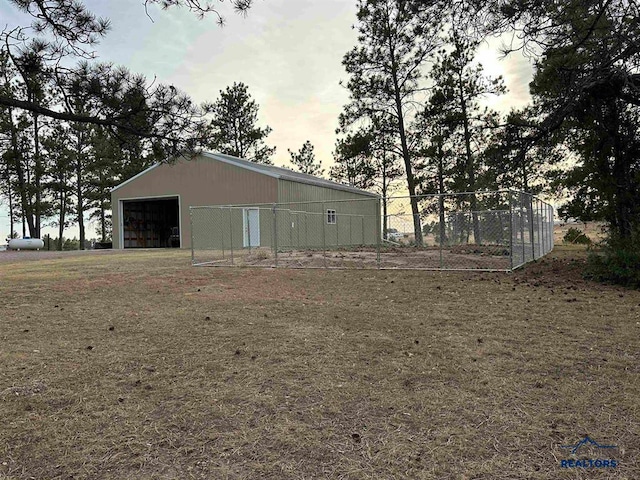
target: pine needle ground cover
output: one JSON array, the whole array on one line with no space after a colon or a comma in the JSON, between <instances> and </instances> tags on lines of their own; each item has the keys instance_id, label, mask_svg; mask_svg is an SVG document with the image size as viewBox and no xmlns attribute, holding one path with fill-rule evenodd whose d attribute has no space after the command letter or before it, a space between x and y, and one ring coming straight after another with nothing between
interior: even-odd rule
<instances>
[{"instance_id":1,"label":"pine needle ground cover","mask_svg":"<svg viewBox=\"0 0 640 480\"><path fill-rule=\"evenodd\" d=\"M293 479L314 478L385 479L574 479L579 478L638 479L640 471L640 292L588 282L579 275L586 253L578 248L559 247L548 257L512 274L191 268L187 251L116 253L22 261L0 256L0 479L124 479L131 478ZM616 459L616 468L561 466L566 459ZM605 451L589 443L575 455L561 446L575 444L587 436L603 445L616 445Z\"/></svg>"}]
</instances>

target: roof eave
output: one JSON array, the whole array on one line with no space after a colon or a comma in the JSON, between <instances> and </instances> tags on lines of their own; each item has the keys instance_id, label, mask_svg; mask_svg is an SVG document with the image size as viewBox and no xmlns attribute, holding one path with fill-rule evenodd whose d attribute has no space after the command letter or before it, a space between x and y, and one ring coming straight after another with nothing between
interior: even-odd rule
<instances>
[{"instance_id":1,"label":"roof eave","mask_svg":"<svg viewBox=\"0 0 640 480\"><path fill-rule=\"evenodd\" d=\"M159 166L162 163L158 162L139 173L125 181L116 186L111 189L111 192L113 192L133 181Z\"/></svg>"},{"instance_id":2,"label":"roof eave","mask_svg":"<svg viewBox=\"0 0 640 480\"><path fill-rule=\"evenodd\" d=\"M343 191L370 197L375 198L379 198L381 197L377 194L363 190L347 185L336 183L325 184L325 183L317 181L309 181L296 177L289 177L284 175L279 178L283 180L315 186Z\"/></svg>"}]
</instances>

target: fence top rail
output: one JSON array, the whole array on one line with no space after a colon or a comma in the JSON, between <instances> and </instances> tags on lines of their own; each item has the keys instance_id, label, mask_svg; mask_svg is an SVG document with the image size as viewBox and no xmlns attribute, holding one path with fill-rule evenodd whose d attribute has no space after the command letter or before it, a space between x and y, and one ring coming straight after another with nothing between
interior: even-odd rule
<instances>
[{"instance_id":1,"label":"fence top rail","mask_svg":"<svg viewBox=\"0 0 640 480\"><path fill-rule=\"evenodd\" d=\"M529 197L531 199L542 203L548 206L552 206L551 204L529 193L523 191L510 189L503 189L499 190L475 191L462 192L438 193L418 195L394 196L388 197L366 198L333 199L310 201L271 202L265 203L224 204L216 205L202 205L190 206L189 209L226 208L275 208L279 206L292 205L335 204L361 202L370 202L374 203L401 200L409 200L413 198L420 200L439 198L443 197L448 198L473 195L478 196L484 196L508 194L512 194Z\"/></svg>"}]
</instances>

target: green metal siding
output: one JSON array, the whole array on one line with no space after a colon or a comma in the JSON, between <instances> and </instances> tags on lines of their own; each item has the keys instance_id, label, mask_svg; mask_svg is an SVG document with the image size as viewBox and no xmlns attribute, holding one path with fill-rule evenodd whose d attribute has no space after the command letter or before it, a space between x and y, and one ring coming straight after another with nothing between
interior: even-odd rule
<instances>
[{"instance_id":1,"label":"green metal siding","mask_svg":"<svg viewBox=\"0 0 640 480\"><path fill-rule=\"evenodd\" d=\"M278 203L285 203L310 202L335 201L361 199L375 200L377 197L363 194L314 185L280 179L278 182Z\"/></svg>"},{"instance_id":2,"label":"green metal siding","mask_svg":"<svg viewBox=\"0 0 640 480\"><path fill-rule=\"evenodd\" d=\"M219 206L192 209L193 231L196 249L227 251L232 249L236 251L245 248L244 241L245 217L248 209L259 209L260 247L277 248L278 251L301 249L324 249L377 244L380 236L380 220L379 199L376 197L284 180L278 180L278 204L245 204L231 207ZM327 210L335 210L336 224L328 223Z\"/></svg>"},{"instance_id":3,"label":"green metal siding","mask_svg":"<svg viewBox=\"0 0 640 480\"><path fill-rule=\"evenodd\" d=\"M285 180L278 180L278 247L283 248L304 245L315 248L355 245L372 245L377 243L380 230L379 198L372 196ZM336 210L336 224L327 224L327 210Z\"/></svg>"}]
</instances>

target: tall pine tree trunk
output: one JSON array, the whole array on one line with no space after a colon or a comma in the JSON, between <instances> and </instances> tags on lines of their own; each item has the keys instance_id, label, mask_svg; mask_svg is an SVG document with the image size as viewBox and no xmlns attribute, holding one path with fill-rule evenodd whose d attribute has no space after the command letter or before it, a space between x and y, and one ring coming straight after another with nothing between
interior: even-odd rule
<instances>
[{"instance_id":1,"label":"tall pine tree trunk","mask_svg":"<svg viewBox=\"0 0 640 480\"><path fill-rule=\"evenodd\" d=\"M446 230L445 205L444 190L444 155L442 147L442 141L440 140L438 144L438 191L439 195L438 199L439 207L439 232L440 238L439 245L447 245Z\"/></svg>"},{"instance_id":2,"label":"tall pine tree trunk","mask_svg":"<svg viewBox=\"0 0 640 480\"><path fill-rule=\"evenodd\" d=\"M463 123L466 161L466 169L470 194L470 206L471 210L474 239L475 244L480 245L482 242L479 223L478 214L477 198L475 193L476 189L475 164L471 147L471 135L467 107L463 89L463 80L459 72L459 90L461 111Z\"/></svg>"},{"instance_id":3,"label":"tall pine tree trunk","mask_svg":"<svg viewBox=\"0 0 640 480\"><path fill-rule=\"evenodd\" d=\"M14 220L14 213L13 196L13 192L11 189L10 182L9 184L9 190L8 195L9 205L9 209L10 231L10 238L14 238L13 237L15 233Z\"/></svg>"},{"instance_id":4,"label":"tall pine tree trunk","mask_svg":"<svg viewBox=\"0 0 640 480\"><path fill-rule=\"evenodd\" d=\"M76 171L76 175L78 176L76 186L77 208L77 216L79 231L79 250L85 250L85 236L84 213L84 198L82 189L81 178L82 173L81 160L78 160Z\"/></svg>"},{"instance_id":5,"label":"tall pine tree trunk","mask_svg":"<svg viewBox=\"0 0 640 480\"><path fill-rule=\"evenodd\" d=\"M33 113L33 120L34 144L34 154L35 166L34 173L35 195L35 201L34 212L35 220L34 224L35 232L34 238L41 238L42 197L41 180L43 172L42 161L40 154L39 129L38 124L38 114Z\"/></svg>"},{"instance_id":6,"label":"tall pine tree trunk","mask_svg":"<svg viewBox=\"0 0 640 480\"><path fill-rule=\"evenodd\" d=\"M416 245L422 246L423 242L422 232L418 199L416 195L416 184L409 150L406 135L404 119L404 111L400 94L397 70L393 61L391 71L394 88L394 93L395 103L398 120L398 131L400 136L402 153L410 199L413 220L415 241ZM394 54L393 47L390 48L392 59Z\"/></svg>"},{"instance_id":7,"label":"tall pine tree trunk","mask_svg":"<svg viewBox=\"0 0 640 480\"><path fill-rule=\"evenodd\" d=\"M101 230L101 242L106 242L106 219L105 206L103 202L101 202L100 210Z\"/></svg>"},{"instance_id":8,"label":"tall pine tree trunk","mask_svg":"<svg viewBox=\"0 0 640 480\"><path fill-rule=\"evenodd\" d=\"M633 187L631 182L634 177L631 168L631 163L628 159L624 147L621 142L620 121L620 115L619 110L615 102L609 102L608 110L610 119L607 123L609 137L613 137L613 164L611 170L613 187L610 202L614 208L611 208L613 219L611 223L616 226L617 236L614 240L620 245L626 247L630 246L633 234L633 224L638 222L633 220L634 214Z\"/></svg>"},{"instance_id":9,"label":"tall pine tree trunk","mask_svg":"<svg viewBox=\"0 0 640 480\"><path fill-rule=\"evenodd\" d=\"M9 238L13 238L15 232L15 228L14 221L15 220L14 213L14 193L12 187L11 174L10 169L8 161L5 165L5 173L6 177L5 179L7 187L7 197L9 205L9 219L10 229Z\"/></svg>"},{"instance_id":10,"label":"tall pine tree trunk","mask_svg":"<svg viewBox=\"0 0 640 480\"><path fill-rule=\"evenodd\" d=\"M85 236L84 213L84 194L82 186L83 184L83 160L82 156L83 146L83 136L81 131L78 131L76 149L76 187L75 185L77 202L77 218L79 230L79 250L85 250Z\"/></svg>"},{"instance_id":11,"label":"tall pine tree trunk","mask_svg":"<svg viewBox=\"0 0 640 480\"><path fill-rule=\"evenodd\" d=\"M388 241L388 202L387 165L386 149L383 145L382 177L382 186L383 208L383 225L384 239Z\"/></svg>"},{"instance_id":12,"label":"tall pine tree trunk","mask_svg":"<svg viewBox=\"0 0 640 480\"><path fill-rule=\"evenodd\" d=\"M416 195L416 183L406 136L404 117L404 112L400 90L400 86L398 76L398 67L396 63L396 54L389 17L387 17L387 23L386 38L389 48L389 54L391 61L391 67L390 71L393 85L393 93L398 121L398 132L400 136L402 154L409 193L413 219L415 242L417 246L422 246L423 242L418 199Z\"/></svg>"},{"instance_id":13,"label":"tall pine tree trunk","mask_svg":"<svg viewBox=\"0 0 640 480\"><path fill-rule=\"evenodd\" d=\"M66 180L62 174L59 180L60 189L59 208L59 225L58 244L57 248L61 251L63 246L63 237L65 226L66 219L67 201L66 184Z\"/></svg>"},{"instance_id":14,"label":"tall pine tree trunk","mask_svg":"<svg viewBox=\"0 0 640 480\"><path fill-rule=\"evenodd\" d=\"M12 110L10 107L8 113L10 125L11 143L13 166L17 177L18 183L17 187L20 198L21 209L23 225L23 237L26 237L26 224L29 228L29 233L32 238L36 234L33 212L33 206L28 193L29 183L25 176L25 171L22 164L21 158L21 154L18 142L17 129L13 121Z\"/></svg>"}]
</instances>

